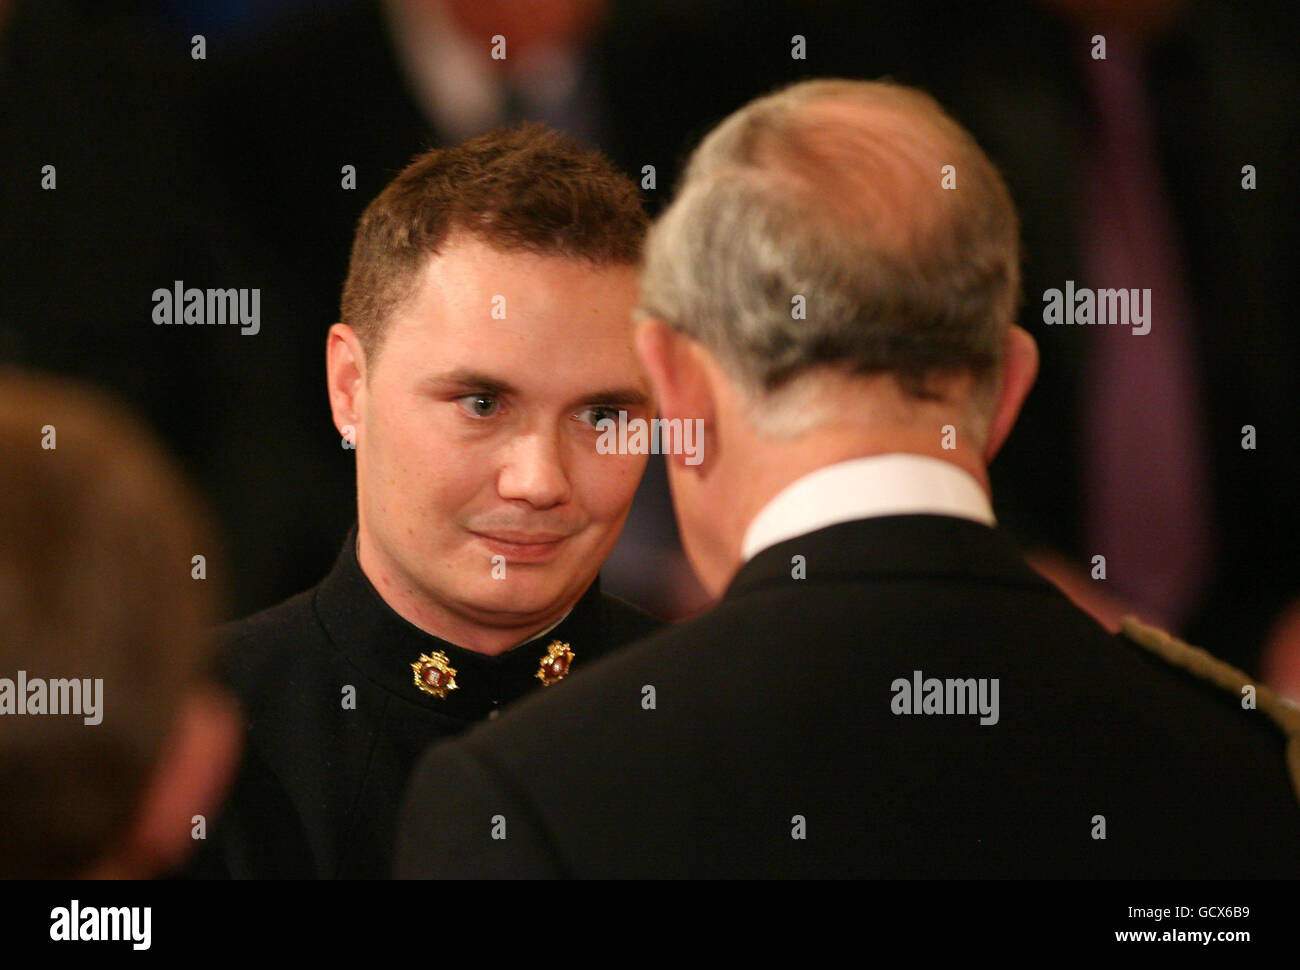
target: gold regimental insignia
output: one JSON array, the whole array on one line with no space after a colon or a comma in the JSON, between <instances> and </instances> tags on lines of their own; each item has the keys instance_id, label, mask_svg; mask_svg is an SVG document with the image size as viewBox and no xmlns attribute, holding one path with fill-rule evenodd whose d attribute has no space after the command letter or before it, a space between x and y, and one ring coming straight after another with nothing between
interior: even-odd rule
<instances>
[{"instance_id":1,"label":"gold regimental insignia","mask_svg":"<svg viewBox=\"0 0 1300 970\"><path fill-rule=\"evenodd\" d=\"M457 671L450 666L448 658L445 653L438 651L431 655L422 654L417 661L411 664L414 675L414 683L421 690L437 698L445 698L448 692L458 688L455 678Z\"/></svg>"},{"instance_id":2,"label":"gold regimental insignia","mask_svg":"<svg viewBox=\"0 0 1300 970\"><path fill-rule=\"evenodd\" d=\"M546 687L563 680L569 672L571 664L575 656L569 644L554 639L547 649L546 655L541 658L536 676Z\"/></svg>"}]
</instances>

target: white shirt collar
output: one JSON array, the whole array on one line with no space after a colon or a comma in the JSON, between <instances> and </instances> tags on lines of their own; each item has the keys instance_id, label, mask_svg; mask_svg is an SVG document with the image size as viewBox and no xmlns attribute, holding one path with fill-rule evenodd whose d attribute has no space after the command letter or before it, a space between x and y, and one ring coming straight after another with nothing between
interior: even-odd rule
<instances>
[{"instance_id":1,"label":"white shirt collar","mask_svg":"<svg viewBox=\"0 0 1300 970\"><path fill-rule=\"evenodd\" d=\"M991 527L996 523L989 499L973 476L950 462L926 456L898 453L854 459L823 467L793 482L767 503L749 525L742 542L742 557L746 561L772 545L839 523L880 516L915 514L933 514L969 519Z\"/></svg>"}]
</instances>

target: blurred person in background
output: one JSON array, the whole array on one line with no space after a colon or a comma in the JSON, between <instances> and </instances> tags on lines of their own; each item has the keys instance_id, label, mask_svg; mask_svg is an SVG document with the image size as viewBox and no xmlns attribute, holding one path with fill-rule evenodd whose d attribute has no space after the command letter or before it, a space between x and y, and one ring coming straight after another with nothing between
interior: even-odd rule
<instances>
[{"instance_id":1,"label":"blurred person in background","mask_svg":"<svg viewBox=\"0 0 1300 970\"><path fill-rule=\"evenodd\" d=\"M199 573L219 556L206 514L152 433L118 401L83 385L0 368L0 646L0 878L147 878L167 873L189 856L219 803L237 758L241 732L234 701L209 678L212 653L208 629L217 612L212 580Z\"/></svg>"}]
</instances>

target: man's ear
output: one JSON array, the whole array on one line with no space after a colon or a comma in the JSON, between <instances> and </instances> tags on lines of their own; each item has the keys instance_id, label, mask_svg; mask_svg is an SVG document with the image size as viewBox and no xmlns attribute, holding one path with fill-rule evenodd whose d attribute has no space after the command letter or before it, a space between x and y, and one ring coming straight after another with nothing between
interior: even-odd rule
<instances>
[{"instance_id":1,"label":"man's ear","mask_svg":"<svg viewBox=\"0 0 1300 970\"><path fill-rule=\"evenodd\" d=\"M340 434L355 446L361 418L362 397L365 380L365 355L359 339L351 327L337 322L330 329L327 336L327 383L333 421Z\"/></svg>"},{"instance_id":2,"label":"man's ear","mask_svg":"<svg viewBox=\"0 0 1300 970\"><path fill-rule=\"evenodd\" d=\"M707 352L692 339L675 331L661 320L650 318L639 323L635 337L636 349L653 385L659 416L665 419L681 419L704 418L708 423L713 417L715 402L708 378L707 368L701 355Z\"/></svg>"},{"instance_id":3,"label":"man's ear","mask_svg":"<svg viewBox=\"0 0 1300 970\"><path fill-rule=\"evenodd\" d=\"M1010 434L1024 402L1036 379L1039 365L1039 354L1033 337L1019 326L1011 325L1005 339L1002 372L999 382L999 390L983 454L985 466L991 462Z\"/></svg>"}]
</instances>

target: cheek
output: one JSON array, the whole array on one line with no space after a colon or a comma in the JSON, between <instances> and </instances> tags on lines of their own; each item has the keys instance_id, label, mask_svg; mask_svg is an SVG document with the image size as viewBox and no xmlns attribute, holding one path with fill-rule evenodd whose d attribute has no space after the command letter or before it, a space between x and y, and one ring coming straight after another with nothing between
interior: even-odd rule
<instances>
[{"instance_id":1,"label":"cheek","mask_svg":"<svg viewBox=\"0 0 1300 970\"><path fill-rule=\"evenodd\" d=\"M620 520L629 509L648 460L646 455L593 455L584 460L576 479L585 509L595 523L612 524Z\"/></svg>"},{"instance_id":2,"label":"cheek","mask_svg":"<svg viewBox=\"0 0 1300 970\"><path fill-rule=\"evenodd\" d=\"M482 506L494 504L496 492L494 467L489 454L470 447L451 446L444 440L423 442L419 448L410 448L403 460L408 470L406 481L413 500L448 527L462 518L461 513L470 514L480 510Z\"/></svg>"},{"instance_id":3,"label":"cheek","mask_svg":"<svg viewBox=\"0 0 1300 970\"><path fill-rule=\"evenodd\" d=\"M470 444L456 443L447 431L421 415L395 408L383 423L369 431L368 474L378 487L394 499L419 514L442 516L453 514L491 483L487 458Z\"/></svg>"}]
</instances>

